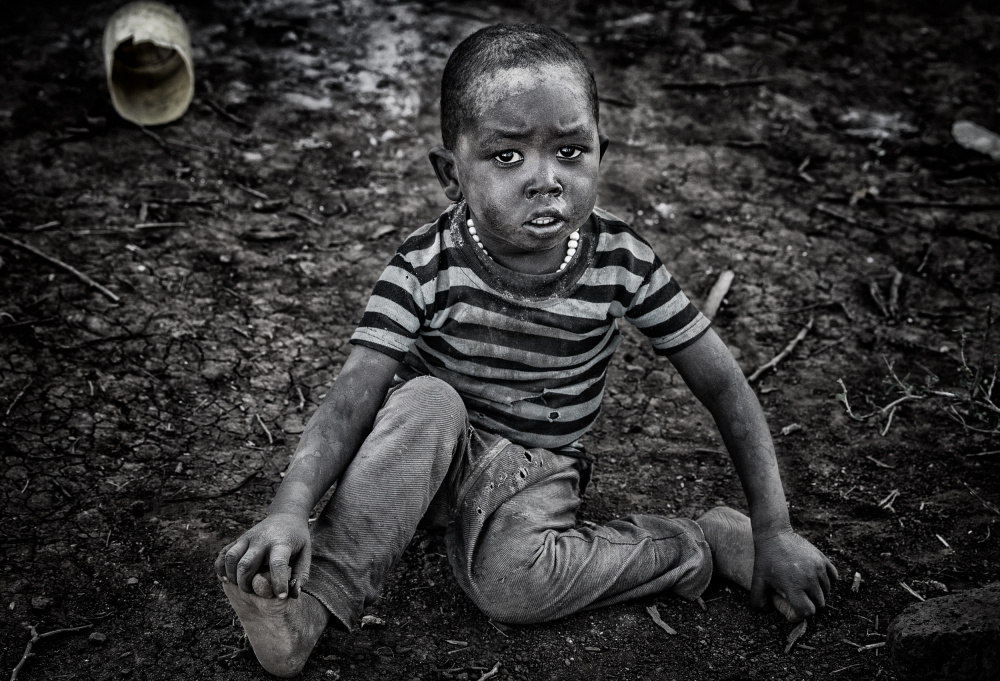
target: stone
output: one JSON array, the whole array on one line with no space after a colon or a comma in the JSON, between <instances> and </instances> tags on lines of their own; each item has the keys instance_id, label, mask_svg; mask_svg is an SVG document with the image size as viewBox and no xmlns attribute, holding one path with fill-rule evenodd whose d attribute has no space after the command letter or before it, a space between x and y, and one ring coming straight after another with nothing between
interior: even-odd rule
<instances>
[{"instance_id":1,"label":"stone","mask_svg":"<svg viewBox=\"0 0 1000 681\"><path fill-rule=\"evenodd\" d=\"M43 611L48 609L53 604L53 599L43 596L36 596L31 599L31 609L37 611Z\"/></svg>"},{"instance_id":2,"label":"stone","mask_svg":"<svg viewBox=\"0 0 1000 681\"><path fill-rule=\"evenodd\" d=\"M910 605L891 622L888 629L887 648L893 667L902 681L994 681L1000 678L1000 582L981 588L968 590Z\"/></svg>"},{"instance_id":3,"label":"stone","mask_svg":"<svg viewBox=\"0 0 1000 681\"><path fill-rule=\"evenodd\" d=\"M94 645L102 645L106 642L107 638L106 634L99 632L94 632L90 634L89 639L90 643Z\"/></svg>"}]
</instances>

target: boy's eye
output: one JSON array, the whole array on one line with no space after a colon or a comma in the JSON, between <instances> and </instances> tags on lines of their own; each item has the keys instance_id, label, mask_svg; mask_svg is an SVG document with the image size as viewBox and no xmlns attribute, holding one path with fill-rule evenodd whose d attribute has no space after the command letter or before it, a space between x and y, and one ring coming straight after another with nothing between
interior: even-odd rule
<instances>
[{"instance_id":1,"label":"boy's eye","mask_svg":"<svg viewBox=\"0 0 1000 681\"><path fill-rule=\"evenodd\" d=\"M508 150L495 155L494 158L499 165L504 166L508 166L513 165L523 160L523 157L518 151Z\"/></svg>"},{"instance_id":2,"label":"boy's eye","mask_svg":"<svg viewBox=\"0 0 1000 681\"><path fill-rule=\"evenodd\" d=\"M563 147L558 150L557 156L562 159L574 159L578 157L582 152L581 148L566 146L568 147Z\"/></svg>"}]
</instances>

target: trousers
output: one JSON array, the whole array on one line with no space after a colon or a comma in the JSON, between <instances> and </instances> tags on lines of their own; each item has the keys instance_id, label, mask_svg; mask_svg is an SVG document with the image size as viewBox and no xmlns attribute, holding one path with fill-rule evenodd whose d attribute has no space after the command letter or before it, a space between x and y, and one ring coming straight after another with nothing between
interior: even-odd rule
<instances>
[{"instance_id":1,"label":"trousers","mask_svg":"<svg viewBox=\"0 0 1000 681\"><path fill-rule=\"evenodd\" d=\"M526 448L470 426L467 411L458 393L445 382L432 377L418 377L391 389L370 432L312 528L312 569L304 590L314 596L349 630L357 627L366 607L378 599L384 582L422 522L444 525L448 558L458 584L486 617L505 624L530 624L557 619L584 610L666 591L687 599L697 598L707 586L712 576L712 554L701 530L693 520L636 514L599 525L579 522L581 460L539 448Z\"/></svg>"}]
</instances>

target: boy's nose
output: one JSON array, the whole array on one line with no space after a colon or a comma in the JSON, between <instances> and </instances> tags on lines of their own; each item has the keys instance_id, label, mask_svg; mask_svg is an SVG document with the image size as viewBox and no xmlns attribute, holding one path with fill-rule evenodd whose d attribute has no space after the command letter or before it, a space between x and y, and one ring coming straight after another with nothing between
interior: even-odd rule
<instances>
[{"instance_id":1,"label":"boy's nose","mask_svg":"<svg viewBox=\"0 0 1000 681\"><path fill-rule=\"evenodd\" d=\"M533 199L540 195L557 197L561 195L563 191L563 187L557 176L555 164L553 163L540 162L536 166L530 177L529 181L525 189L525 194L528 199Z\"/></svg>"}]
</instances>

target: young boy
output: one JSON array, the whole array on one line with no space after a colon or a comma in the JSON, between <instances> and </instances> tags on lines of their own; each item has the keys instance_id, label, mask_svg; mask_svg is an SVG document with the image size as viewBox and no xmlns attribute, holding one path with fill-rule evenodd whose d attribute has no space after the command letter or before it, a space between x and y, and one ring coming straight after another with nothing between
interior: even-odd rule
<instances>
[{"instance_id":1,"label":"young boy","mask_svg":"<svg viewBox=\"0 0 1000 681\"><path fill-rule=\"evenodd\" d=\"M707 585L714 571L751 591L756 606L772 600L794 621L823 607L836 571L824 555L791 529L773 446L760 405L730 353L642 238L621 221L595 208L599 166L609 141L600 133L595 76L579 49L559 31L533 25L498 25L481 30L460 43L448 61L442 83L442 146L428 154L451 207L406 238L375 286L342 371L309 423L266 518L220 552L215 569L261 663L272 675L295 676L330 621L353 629L422 521L445 523L448 557L460 586L488 617L509 624L539 622L665 590L693 600ZM644 332L659 355L665 355L714 417L748 497L750 518L728 508L715 508L696 520L635 515L600 526L576 526L575 516L590 468L579 441L598 415L609 360L620 341L617 319L624 317ZM336 490L311 531L307 522L313 507L335 482Z\"/></svg>"}]
</instances>

